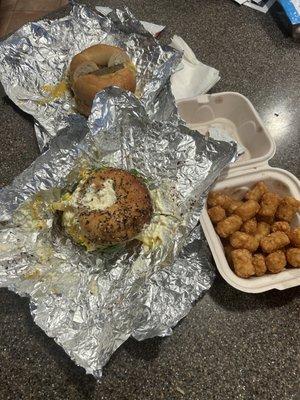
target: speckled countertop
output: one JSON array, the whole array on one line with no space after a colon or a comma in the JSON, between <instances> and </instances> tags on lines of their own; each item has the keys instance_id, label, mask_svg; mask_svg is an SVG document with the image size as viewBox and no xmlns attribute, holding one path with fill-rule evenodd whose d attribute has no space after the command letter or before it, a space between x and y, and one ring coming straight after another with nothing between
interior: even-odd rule
<instances>
[{"instance_id":1,"label":"speckled countertop","mask_svg":"<svg viewBox=\"0 0 300 400\"><path fill-rule=\"evenodd\" d=\"M21 298L5 289L0 289L0 399L25 400L88 400L146 400L150 399L227 400L243 399L290 400L299 398L300 354L299 338L300 328L300 288L253 295L236 291L218 277L210 291L197 303L189 314L176 328L172 337L154 339L139 343L130 339L117 350L105 368L103 378L99 383L74 364L65 353L32 322L28 306L28 299ZM270 164L289 170L299 178L300 172L299 74L296 73L299 48L280 31L270 15L265 15L245 7L240 7L230 0L127 0L102 2L91 1L86 3L116 6L127 5L139 18L167 25L162 40L166 41L175 32L183 37L202 61L219 69L222 79L214 88L214 92L237 91L248 97L254 104L277 144L277 152ZM7 184L38 155L31 117L24 114L11 103L0 89L0 186ZM59 11L55 16L62 16L65 11Z\"/></svg>"}]
</instances>

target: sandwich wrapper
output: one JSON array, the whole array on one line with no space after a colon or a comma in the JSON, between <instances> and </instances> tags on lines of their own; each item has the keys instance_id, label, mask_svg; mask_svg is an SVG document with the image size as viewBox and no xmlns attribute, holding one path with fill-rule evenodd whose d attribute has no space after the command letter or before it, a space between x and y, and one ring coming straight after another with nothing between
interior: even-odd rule
<instances>
[{"instance_id":1,"label":"sandwich wrapper","mask_svg":"<svg viewBox=\"0 0 300 400\"><path fill-rule=\"evenodd\" d=\"M155 37L159 36L159 35L165 28L165 26L160 25L156 24L146 21L140 21L143 26L149 33ZM111 12L113 11L110 7L100 6L96 6L95 9L102 14L106 16Z\"/></svg>"},{"instance_id":2,"label":"sandwich wrapper","mask_svg":"<svg viewBox=\"0 0 300 400\"><path fill-rule=\"evenodd\" d=\"M220 79L218 71L199 62L190 48L179 36L174 36L170 46L161 45L153 36L162 30L163 26L138 21L128 10L112 10L101 6L102 15L85 6L75 4L70 14L57 20L45 20L27 23L7 39L0 43L0 79L6 93L17 106L34 117L36 136L40 150L45 150L53 138L62 130L68 127L76 130L79 124L83 130L87 129L86 119L75 110L75 104L68 83L67 70L73 56L84 49L99 42L120 47L126 50L137 68L137 87L136 94L143 104L152 119L162 120L162 116L169 120L173 118L177 121L176 108L172 97L169 79L172 74L172 91L176 100L205 93Z\"/></svg>"},{"instance_id":3,"label":"sandwich wrapper","mask_svg":"<svg viewBox=\"0 0 300 400\"><path fill-rule=\"evenodd\" d=\"M180 100L201 95L206 93L220 80L219 71L212 67L206 65L198 60L192 50L184 40L179 35L174 35L171 41L170 46L182 53L183 56L180 63L171 77L171 87L175 100ZM140 21L146 30L154 36L157 37L166 27L164 26L145 21ZM96 6L96 10L102 14L107 15L113 11L110 7Z\"/></svg>"},{"instance_id":4,"label":"sandwich wrapper","mask_svg":"<svg viewBox=\"0 0 300 400\"><path fill-rule=\"evenodd\" d=\"M35 323L57 342L75 362L97 378L101 376L102 368L116 349L130 336L140 340L157 336L169 335L176 323L189 312L193 302L211 286L214 276L210 253L198 223L203 201L209 188L221 171L236 155L236 143L219 141L207 138L179 123L152 121L142 103L133 95L118 88L110 88L97 94L88 123L89 132L82 130L80 125L74 128L67 127L53 139L51 147L46 151L10 185L0 190L0 286L8 288L21 295L30 297L30 310ZM70 240L59 225L56 212L52 211L51 204L59 199L64 190L70 190L83 168L98 168L105 165L137 171L145 177L151 194L158 193L161 202L152 219L161 218L170 229L158 246L149 249L139 242L135 241L107 252L88 252Z\"/></svg>"},{"instance_id":5,"label":"sandwich wrapper","mask_svg":"<svg viewBox=\"0 0 300 400\"><path fill-rule=\"evenodd\" d=\"M172 74L170 79L171 85L168 89L172 91L172 95L168 92L166 87L162 89L162 92L166 92L164 97L168 97L159 103L159 96L157 97L158 109L161 110L161 107L169 107L169 112L164 114L164 118L172 118L176 112L173 106L175 106L172 96L177 101L199 96L206 94L220 79L219 71L214 68L204 64L197 59L194 53L181 36L174 35L171 41L170 46L181 53L182 57L180 62L176 69ZM207 132L211 138L218 140L231 142L233 140L224 128L215 127L213 121ZM166 28L164 26L145 21L140 21L144 28L151 34L156 37ZM95 9L102 14L107 16L113 11L110 7L96 6ZM245 148L239 143L237 143L238 156L245 152ZM161 119L161 116L153 113L155 119Z\"/></svg>"},{"instance_id":6,"label":"sandwich wrapper","mask_svg":"<svg viewBox=\"0 0 300 400\"><path fill-rule=\"evenodd\" d=\"M7 95L17 106L34 117L36 124L36 133L39 149L44 150L59 131L67 127L75 128L79 125L86 129L87 120L75 110L75 103L68 84L68 67L74 55L95 44L102 43L123 48L128 54L136 68L137 76L136 96L139 98L150 115L157 96L164 87L172 73L180 62L181 53L169 46L161 45L157 41L127 9L121 10L116 9L107 16L101 15L88 7L75 4L68 16L55 20L43 20L26 24L8 38L0 43L0 79Z\"/></svg>"}]
</instances>

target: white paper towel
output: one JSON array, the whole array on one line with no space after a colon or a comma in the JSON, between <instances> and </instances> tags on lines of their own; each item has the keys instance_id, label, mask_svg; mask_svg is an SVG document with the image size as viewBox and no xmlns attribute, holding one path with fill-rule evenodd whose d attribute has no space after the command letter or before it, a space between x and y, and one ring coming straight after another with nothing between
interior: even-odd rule
<instances>
[{"instance_id":1,"label":"white paper towel","mask_svg":"<svg viewBox=\"0 0 300 400\"><path fill-rule=\"evenodd\" d=\"M219 71L211 67L204 64L197 59L194 53L184 40L180 36L174 35L170 45L174 48L183 52L183 58L176 72L171 77L172 91L176 100L179 100L197 96L206 93L220 80Z\"/></svg>"}]
</instances>

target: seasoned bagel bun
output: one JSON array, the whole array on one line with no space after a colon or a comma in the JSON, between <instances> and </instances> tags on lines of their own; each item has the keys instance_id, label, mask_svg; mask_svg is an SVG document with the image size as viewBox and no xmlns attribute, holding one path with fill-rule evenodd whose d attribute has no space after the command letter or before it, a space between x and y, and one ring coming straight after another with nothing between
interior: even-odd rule
<instances>
[{"instance_id":1,"label":"seasoned bagel bun","mask_svg":"<svg viewBox=\"0 0 300 400\"><path fill-rule=\"evenodd\" d=\"M150 221L152 217L153 210L151 198L148 190L144 183L138 178L129 172L119 169L108 168L104 170L96 171L89 173L87 178L79 183L75 191L64 199L65 206L62 218L62 223L65 228L67 233L73 238L75 242L85 245L88 250L92 250L126 242L136 237Z\"/></svg>"},{"instance_id":2,"label":"seasoned bagel bun","mask_svg":"<svg viewBox=\"0 0 300 400\"><path fill-rule=\"evenodd\" d=\"M90 47L78 54L74 56L71 62L69 70L69 76L72 89L74 93L77 108L79 112L86 116L90 114L93 101L96 94L105 88L111 86L116 86L129 91L134 92L136 87L136 76L135 69L127 54L123 49L113 46L99 44Z\"/></svg>"}]
</instances>

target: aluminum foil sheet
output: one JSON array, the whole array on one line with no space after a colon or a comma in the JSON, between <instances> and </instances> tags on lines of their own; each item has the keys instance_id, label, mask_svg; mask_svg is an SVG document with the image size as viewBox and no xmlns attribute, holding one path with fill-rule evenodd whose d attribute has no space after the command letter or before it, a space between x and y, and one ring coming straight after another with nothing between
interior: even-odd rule
<instances>
[{"instance_id":1,"label":"aluminum foil sheet","mask_svg":"<svg viewBox=\"0 0 300 400\"><path fill-rule=\"evenodd\" d=\"M169 335L174 325L188 313L194 301L211 286L214 276L209 252L198 223L204 195L217 176L236 154L236 144L206 138L180 124L152 121L139 100L133 95L116 88L109 88L97 95L94 101L93 110L88 122L89 132L66 130L53 140L53 145L43 154L9 186L0 191L0 285L30 298L31 312L35 322L66 351L74 361L96 377L100 378L102 368L116 349L131 335L139 340L159 335ZM136 171L145 177L150 193L159 193L165 212L172 219L172 230L157 247L148 248L138 240L106 252L88 252L71 241L57 222L57 214L51 210L51 204L59 199L64 190L69 190L82 168L98 168L105 165Z\"/></svg>"},{"instance_id":2,"label":"aluminum foil sheet","mask_svg":"<svg viewBox=\"0 0 300 400\"><path fill-rule=\"evenodd\" d=\"M36 133L39 146L41 150L45 148L50 140L56 135L58 131L69 126L81 125L84 130L86 126L86 118L77 113L74 107L75 103L68 85L68 66L73 56L93 44L101 43L118 46L126 50L137 69L137 84L136 95L142 102L151 115L156 97L161 90L180 61L182 54L168 46L161 46L152 35L145 30L141 24L128 10L115 10L107 16L101 15L85 6L75 4L69 16L54 20L43 20L26 24L14 34L0 44L0 79L7 94L15 104L24 111L32 115L36 121Z\"/></svg>"}]
</instances>

